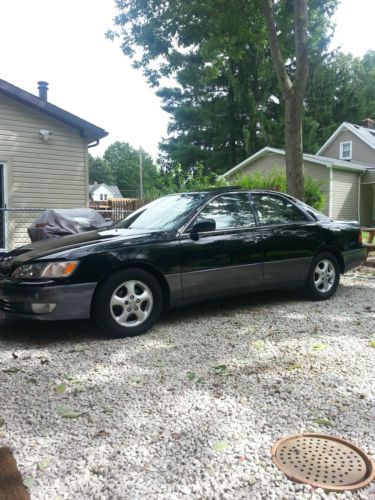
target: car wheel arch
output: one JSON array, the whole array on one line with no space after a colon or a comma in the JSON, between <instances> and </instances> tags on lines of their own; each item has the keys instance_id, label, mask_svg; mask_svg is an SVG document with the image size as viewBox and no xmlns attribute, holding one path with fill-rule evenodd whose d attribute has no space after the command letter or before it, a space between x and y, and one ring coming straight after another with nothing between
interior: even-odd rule
<instances>
[{"instance_id":1,"label":"car wheel arch","mask_svg":"<svg viewBox=\"0 0 375 500\"><path fill-rule=\"evenodd\" d=\"M128 269L139 269L149 273L157 280L162 290L164 300L163 303L163 310L167 310L169 306L170 300L170 291L168 283L163 273L153 266L146 262L136 261L129 261L124 264L120 264L109 269L106 273L102 275L98 281L96 286L94 292L91 302L91 308L95 301L95 296L101 285L108 277L117 272L121 270Z\"/></svg>"},{"instance_id":2,"label":"car wheel arch","mask_svg":"<svg viewBox=\"0 0 375 500\"><path fill-rule=\"evenodd\" d=\"M318 250L320 251L318 252L317 252L316 256L320 254L321 253L327 252L332 254L337 260L339 265L341 274L344 274L345 270L345 266L344 259L340 251L333 247L328 246L324 246Z\"/></svg>"}]
</instances>

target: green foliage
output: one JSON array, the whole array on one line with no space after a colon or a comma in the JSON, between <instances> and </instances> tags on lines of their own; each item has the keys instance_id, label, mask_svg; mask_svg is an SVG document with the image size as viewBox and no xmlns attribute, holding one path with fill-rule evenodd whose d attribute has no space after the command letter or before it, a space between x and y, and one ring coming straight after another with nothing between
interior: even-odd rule
<instances>
[{"instance_id":1,"label":"green foliage","mask_svg":"<svg viewBox=\"0 0 375 500\"><path fill-rule=\"evenodd\" d=\"M153 188L146 193L146 198L152 199L164 195L178 192L204 190L209 188L226 186L227 182L221 177L211 171L201 163L197 163L187 171L179 164L162 169L159 173Z\"/></svg>"},{"instance_id":2,"label":"green foliage","mask_svg":"<svg viewBox=\"0 0 375 500\"><path fill-rule=\"evenodd\" d=\"M140 193L140 164L139 151L133 148L127 143L117 141L108 147L104 154L104 160L109 166L113 175L115 184L117 185L124 197L139 197ZM158 177L158 171L150 155L142 150L143 164L143 184L145 192L152 190Z\"/></svg>"},{"instance_id":3,"label":"green foliage","mask_svg":"<svg viewBox=\"0 0 375 500\"><path fill-rule=\"evenodd\" d=\"M257 172L250 176L243 176L236 179L234 184L246 189L268 189L282 192L286 192L286 178L284 173L280 170L274 169L267 177ZM305 188L305 202L309 205L318 210L322 210L325 204L325 198L322 192L320 183L308 176L305 176L304 182Z\"/></svg>"},{"instance_id":4,"label":"green foliage","mask_svg":"<svg viewBox=\"0 0 375 500\"><path fill-rule=\"evenodd\" d=\"M104 183L108 185L114 185L114 177L110 165L103 159L99 157L93 157L89 154L89 183L92 184L95 182L100 183L98 184Z\"/></svg>"}]
</instances>

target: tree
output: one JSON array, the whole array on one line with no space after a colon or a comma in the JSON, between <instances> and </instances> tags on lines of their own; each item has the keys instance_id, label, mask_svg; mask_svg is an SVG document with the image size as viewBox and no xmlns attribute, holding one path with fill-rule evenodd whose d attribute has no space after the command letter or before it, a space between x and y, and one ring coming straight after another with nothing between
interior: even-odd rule
<instances>
[{"instance_id":1,"label":"tree","mask_svg":"<svg viewBox=\"0 0 375 500\"><path fill-rule=\"evenodd\" d=\"M112 173L111 169L109 165L106 161L99 157L93 157L89 154L89 181L92 185L95 182L101 183L105 183L108 185L112 185L114 182L114 177Z\"/></svg>"},{"instance_id":2,"label":"tree","mask_svg":"<svg viewBox=\"0 0 375 500\"><path fill-rule=\"evenodd\" d=\"M171 116L168 136L161 145L163 163L178 164L187 172L198 160L215 172L223 172L264 146L284 147L284 104L276 76L272 68L270 51L266 48L267 38L264 18L260 0L198 0L166 2L162 0L115 0L119 13L115 20L116 31L110 32L109 37L121 36L121 46L125 55L133 59L134 66L143 71L151 86L155 87L165 109ZM308 21L311 61L318 65L323 63L332 32L331 27L331 17L339 0L309 0L310 14ZM282 0L277 3L277 20L280 27L280 42L285 60L291 60L290 71L293 72L294 58L294 46L291 34L291 0ZM306 124L313 133L305 135L315 141L319 126L313 114Z\"/></svg>"},{"instance_id":3,"label":"tree","mask_svg":"<svg viewBox=\"0 0 375 500\"><path fill-rule=\"evenodd\" d=\"M113 175L115 184L117 185L124 197L139 197L140 193L140 170L139 151L133 148L127 143L117 141L108 147L104 154L104 160L109 166ZM158 176L158 171L152 160L151 156L142 150L143 160L143 183L145 192L153 189L156 180Z\"/></svg>"},{"instance_id":4,"label":"tree","mask_svg":"<svg viewBox=\"0 0 375 500\"><path fill-rule=\"evenodd\" d=\"M274 5L273 0L262 0L263 10L267 28L268 39L274 67L284 100L285 110L284 116L285 120L286 185L287 192L300 199L304 199L303 160L303 141L302 126L304 107L304 99L308 77L308 40L307 35L308 13L308 0L294 0L294 25L295 47L295 61L294 78L289 75L282 55L273 11Z\"/></svg>"}]
</instances>

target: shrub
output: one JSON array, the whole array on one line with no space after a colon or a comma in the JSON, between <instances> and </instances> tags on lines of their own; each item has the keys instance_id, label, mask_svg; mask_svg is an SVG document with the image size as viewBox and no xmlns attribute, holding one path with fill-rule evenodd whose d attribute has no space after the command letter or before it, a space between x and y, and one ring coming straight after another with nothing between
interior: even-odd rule
<instances>
[{"instance_id":1,"label":"shrub","mask_svg":"<svg viewBox=\"0 0 375 500\"><path fill-rule=\"evenodd\" d=\"M282 192L286 192L286 177L283 172L275 169L268 176L264 176L258 172L250 176L243 176L236 179L234 184L246 189L268 189ZM322 210L325 204L325 197L322 191L320 183L314 179L306 175L304 181L305 202L309 205L318 210Z\"/></svg>"}]
</instances>

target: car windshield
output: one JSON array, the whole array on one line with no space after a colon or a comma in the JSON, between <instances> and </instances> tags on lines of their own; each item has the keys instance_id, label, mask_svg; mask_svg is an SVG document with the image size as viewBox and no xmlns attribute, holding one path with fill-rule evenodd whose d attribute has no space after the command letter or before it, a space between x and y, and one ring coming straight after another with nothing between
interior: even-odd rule
<instances>
[{"instance_id":1,"label":"car windshield","mask_svg":"<svg viewBox=\"0 0 375 500\"><path fill-rule=\"evenodd\" d=\"M190 212L200 205L207 195L204 193L188 193L186 194L179 194L166 196L158 199L142 207L128 216L123 220L113 226L114 228L131 229L162 230L169 230L181 225Z\"/></svg>"}]
</instances>

